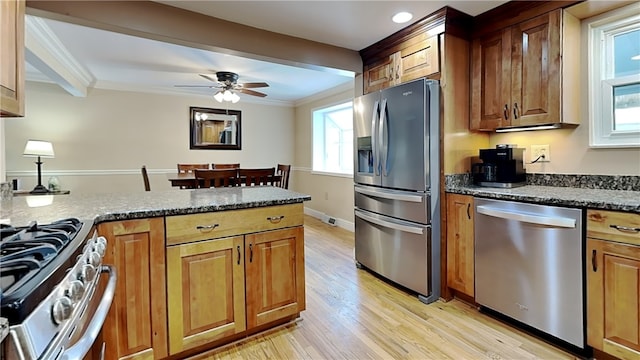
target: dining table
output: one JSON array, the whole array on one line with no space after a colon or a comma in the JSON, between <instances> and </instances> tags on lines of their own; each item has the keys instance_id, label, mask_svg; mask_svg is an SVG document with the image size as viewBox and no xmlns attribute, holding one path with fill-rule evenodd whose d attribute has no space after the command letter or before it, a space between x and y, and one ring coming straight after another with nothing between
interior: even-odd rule
<instances>
[{"instance_id":1,"label":"dining table","mask_svg":"<svg viewBox=\"0 0 640 360\"><path fill-rule=\"evenodd\" d=\"M195 175L193 172L189 173L179 173L170 173L166 174L167 180L171 182L171 186L177 187L192 188L195 182ZM281 180L281 175L272 175L270 183L272 184Z\"/></svg>"}]
</instances>

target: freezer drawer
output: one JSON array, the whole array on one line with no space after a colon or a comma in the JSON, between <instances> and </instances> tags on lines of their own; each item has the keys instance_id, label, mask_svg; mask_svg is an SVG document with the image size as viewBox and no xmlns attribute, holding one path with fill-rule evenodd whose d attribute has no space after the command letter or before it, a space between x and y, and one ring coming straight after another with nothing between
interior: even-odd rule
<instances>
[{"instance_id":1,"label":"freezer drawer","mask_svg":"<svg viewBox=\"0 0 640 360\"><path fill-rule=\"evenodd\" d=\"M387 189L376 187L359 185L355 185L355 207L359 209L368 211L422 224L429 224L431 219L430 205L430 195L427 193L422 193Z\"/></svg>"},{"instance_id":2,"label":"freezer drawer","mask_svg":"<svg viewBox=\"0 0 640 360\"><path fill-rule=\"evenodd\" d=\"M429 260L431 256L431 230L430 226L403 221L356 209L355 214L356 228L355 256L357 262L380 275L420 294L428 297L433 292L429 274Z\"/></svg>"}]
</instances>

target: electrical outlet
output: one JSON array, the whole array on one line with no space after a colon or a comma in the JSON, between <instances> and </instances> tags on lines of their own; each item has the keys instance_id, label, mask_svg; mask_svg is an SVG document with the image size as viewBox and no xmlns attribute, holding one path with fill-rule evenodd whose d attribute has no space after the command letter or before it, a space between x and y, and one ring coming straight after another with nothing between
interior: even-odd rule
<instances>
[{"instance_id":1,"label":"electrical outlet","mask_svg":"<svg viewBox=\"0 0 640 360\"><path fill-rule=\"evenodd\" d=\"M550 153L549 146L548 144L546 145L531 145L531 160L532 162L539 158L540 156L544 155L544 159L540 158L537 162L550 162Z\"/></svg>"}]
</instances>

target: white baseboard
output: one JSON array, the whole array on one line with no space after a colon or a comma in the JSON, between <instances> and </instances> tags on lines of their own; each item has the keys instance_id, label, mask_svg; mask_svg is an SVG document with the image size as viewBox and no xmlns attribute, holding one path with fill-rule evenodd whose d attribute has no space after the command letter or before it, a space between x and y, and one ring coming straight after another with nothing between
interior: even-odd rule
<instances>
[{"instance_id":1,"label":"white baseboard","mask_svg":"<svg viewBox=\"0 0 640 360\"><path fill-rule=\"evenodd\" d=\"M329 215L319 211L306 207L304 207L304 214L308 215L318 219L326 223ZM335 219L335 225L342 228L352 232L356 231L355 230L355 223L339 218L331 217L331 218Z\"/></svg>"}]
</instances>

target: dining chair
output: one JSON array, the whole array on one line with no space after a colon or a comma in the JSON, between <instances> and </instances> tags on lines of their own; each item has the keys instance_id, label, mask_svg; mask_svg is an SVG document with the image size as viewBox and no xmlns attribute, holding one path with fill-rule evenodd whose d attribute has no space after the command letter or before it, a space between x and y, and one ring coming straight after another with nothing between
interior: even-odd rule
<instances>
[{"instance_id":1,"label":"dining chair","mask_svg":"<svg viewBox=\"0 0 640 360\"><path fill-rule=\"evenodd\" d=\"M217 164L213 163L212 165L212 169L236 169L240 168L240 163L235 163L221 164Z\"/></svg>"},{"instance_id":2,"label":"dining chair","mask_svg":"<svg viewBox=\"0 0 640 360\"><path fill-rule=\"evenodd\" d=\"M285 189L288 189L291 165L278 164L277 167L276 171L276 175L280 176L280 180L276 181L276 186L278 186Z\"/></svg>"},{"instance_id":3,"label":"dining chair","mask_svg":"<svg viewBox=\"0 0 640 360\"><path fill-rule=\"evenodd\" d=\"M263 168L247 169L239 168L238 171L239 184L247 186L262 185L273 185L273 177L275 173L275 168L274 167L270 168Z\"/></svg>"},{"instance_id":4,"label":"dining chair","mask_svg":"<svg viewBox=\"0 0 640 360\"><path fill-rule=\"evenodd\" d=\"M177 163L178 173L192 173L197 169L209 169L209 164L205 163L204 164L190 163ZM181 189L187 188L189 189L193 188L197 188L197 180L193 185L188 185L178 187Z\"/></svg>"},{"instance_id":5,"label":"dining chair","mask_svg":"<svg viewBox=\"0 0 640 360\"><path fill-rule=\"evenodd\" d=\"M235 186L235 181L238 176L238 173L236 169L215 169L207 170L195 169L194 172L196 180L196 184L197 182L201 188L220 187L224 187Z\"/></svg>"},{"instance_id":6,"label":"dining chair","mask_svg":"<svg viewBox=\"0 0 640 360\"><path fill-rule=\"evenodd\" d=\"M143 179L145 191L150 191L150 184L148 175L147 171L146 166L143 165L141 169L141 171Z\"/></svg>"},{"instance_id":7,"label":"dining chair","mask_svg":"<svg viewBox=\"0 0 640 360\"><path fill-rule=\"evenodd\" d=\"M178 172L181 173L191 173L196 169L209 169L209 165L205 163L206 164L195 164L179 163L177 164Z\"/></svg>"}]
</instances>

